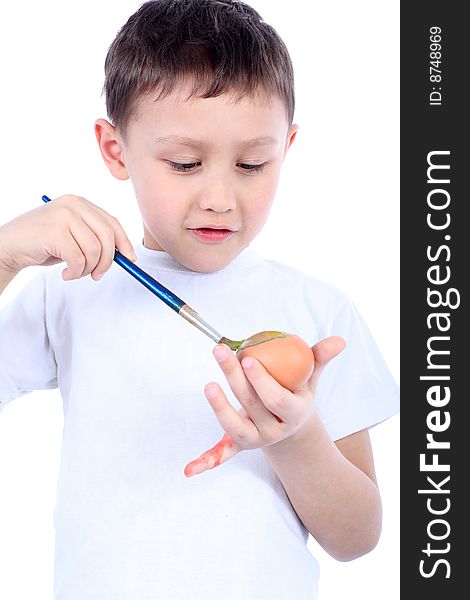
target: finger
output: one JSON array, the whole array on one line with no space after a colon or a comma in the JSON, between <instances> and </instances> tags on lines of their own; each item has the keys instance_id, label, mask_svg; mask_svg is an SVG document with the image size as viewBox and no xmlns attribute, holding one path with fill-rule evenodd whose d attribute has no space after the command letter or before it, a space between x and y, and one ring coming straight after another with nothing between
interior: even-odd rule
<instances>
[{"instance_id":1,"label":"finger","mask_svg":"<svg viewBox=\"0 0 470 600\"><path fill-rule=\"evenodd\" d=\"M272 415L277 416L283 422L294 419L300 411L296 396L291 392L279 384L266 370L260 362L252 357L244 357L241 364L245 374L258 396L262 401L264 406L271 415L270 423L272 420Z\"/></svg>"},{"instance_id":2,"label":"finger","mask_svg":"<svg viewBox=\"0 0 470 600\"><path fill-rule=\"evenodd\" d=\"M315 366L312 375L308 381L306 386L310 393L315 393L316 388L321 375L324 369L329 363L333 359L341 353L347 344L344 339L338 336L331 336L320 341L311 348L314 355Z\"/></svg>"},{"instance_id":3,"label":"finger","mask_svg":"<svg viewBox=\"0 0 470 600\"><path fill-rule=\"evenodd\" d=\"M105 218L95 213L86 216L86 224L94 234L99 241L100 245L100 255L98 260L91 272L92 279L99 280L105 274L112 265L115 253L116 242L114 229L111 225Z\"/></svg>"},{"instance_id":4,"label":"finger","mask_svg":"<svg viewBox=\"0 0 470 600\"><path fill-rule=\"evenodd\" d=\"M223 430L239 443L243 447L256 447L259 442L259 433L256 425L246 412L242 412L238 411L231 405L221 387L216 383L209 383L204 390L207 398Z\"/></svg>"},{"instance_id":5,"label":"finger","mask_svg":"<svg viewBox=\"0 0 470 600\"><path fill-rule=\"evenodd\" d=\"M51 254L58 257L67 263L67 267L62 272L63 280L67 281L80 278L86 265L86 260L82 250L72 234L66 236L64 240L61 240L60 249L52 250Z\"/></svg>"},{"instance_id":6,"label":"finger","mask_svg":"<svg viewBox=\"0 0 470 600\"><path fill-rule=\"evenodd\" d=\"M116 223L111 223L114 229L115 239L115 245L118 250L130 260L133 262L137 262L137 257L132 244L129 239L127 235L118 221L116 219Z\"/></svg>"},{"instance_id":7,"label":"finger","mask_svg":"<svg viewBox=\"0 0 470 600\"><path fill-rule=\"evenodd\" d=\"M219 344L214 348L213 353L217 361L225 376L230 388L251 419L260 427L272 421L272 416L259 397L246 377L238 359L233 353L227 345Z\"/></svg>"},{"instance_id":8,"label":"finger","mask_svg":"<svg viewBox=\"0 0 470 600\"><path fill-rule=\"evenodd\" d=\"M60 204L71 210L77 211L86 224L96 233L98 238L101 238L101 233L103 233L103 225L107 230L108 226L112 230L114 237L112 248L114 258L114 248L116 248L134 263L137 259L134 249L128 237L119 221L99 206L92 203L86 199L80 196L65 195L55 200L53 204ZM105 253L109 256L109 252Z\"/></svg>"},{"instance_id":9,"label":"finger","mask_svg":"<svg viewBox=\"0 0 470 600\"><path fill-rule=\"evenodd\" d=\"M312 350L314 354L316 368L318 367L322 368L345 349L346 343L344 339L338 336L331 336L322 340L313 346Z\"/></svg>"},{"instance_id":10,"label":"finger","mask_svg":"<svg viewBox=\"0 0 470 600\"><path fill-rule=\"evenodd\" d=\"M133 262L138 261L132 244L118 219L117 219L98 206L100 214L102 214L107 225L111 227L114 235L114 245L119 251Z\"/></svg>"},{"instance_id":11,"label":"finger","mask_svg":"<svg viewBox=\"0 0 470 600\"><path fill-rule=\"evenodd\" d=\"M70 223L69 228L70 233L82 251L85 261L84 267L78 277L82 277L91 273L98 263L101 257L102 245L100 240L89 226L81 219L76 219Z\"/></svg>"},{"instance_id":12,"label":"finger","mask_svg":"<svg viewBox=\"0 0 470 600\"><path fill-rule=\"evenodd\" d=\"M331 360L341 353L345 349L346 343L344 339L338 336L331 336L320 341L311 348L314 355L315 365L313 373L308 383L311 390L315 386L323 370Z\"/></svg>"},{"instance_id":13,"label":"finger","mask_svg":"<svg viewBox=\"0 0 470 600\"><path fill-rule=\"evenodd\" d=\"M226 434L224 434L223 438L214 446L209 450L203 453L199 458L192 461L184 468L184 474L188 477L198 474L222 464L239 452L241 448L238 445L231 437Z\"/></svg>"}]
</instances>

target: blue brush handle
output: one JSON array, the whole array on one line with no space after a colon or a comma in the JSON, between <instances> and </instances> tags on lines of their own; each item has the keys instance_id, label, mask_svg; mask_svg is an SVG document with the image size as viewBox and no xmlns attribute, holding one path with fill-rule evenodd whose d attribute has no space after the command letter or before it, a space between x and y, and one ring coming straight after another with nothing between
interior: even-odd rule
<instances>
[{"instance_id":1,"label":"blue brush handle","mask_svg":"<svg viewBox=\"0 0 470 600\"><path fill-rule=\"evenodd\" d=\"M116 249L115 250L114 261L130 274L149 290L176 312L179 313L182 307L187 304L159 282L153 278L147 273L141 269L134 263L128 259Z\"/></svg>"},{"instance_id":2,"label":"blue brush handle","mask_svg":"<svg viewBox=\"0 0 470 600\"><path fill-rule=\"evenodd\" d=\"M149 290L176 312L179 313L182 307L187 305L184 301L179 298L169 290L156 280L123 255L116 249L115 250L114 261L136 279ZM44 194L41 199L46 203L50 202L52 200Z\"/></svg>"}]
</instances>

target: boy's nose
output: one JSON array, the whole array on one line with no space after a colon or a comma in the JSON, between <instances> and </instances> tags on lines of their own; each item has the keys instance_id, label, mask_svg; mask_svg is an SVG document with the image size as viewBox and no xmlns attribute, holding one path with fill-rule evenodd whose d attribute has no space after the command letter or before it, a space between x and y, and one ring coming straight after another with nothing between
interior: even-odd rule
<instances>
[{"instance_id":1,"label":"boy's nose","mask_svg":"<svg viewBox=\"0 0 470 600\"><path fill-rule=\"evenodd\" d=\"M200 191L199 202L201 208L205 210L212 210L216 212L225 212L232 210L236 207L236 196L235 191L228 179L221 178L216 180L211 177Z\"/></svg>"}]
</instances>

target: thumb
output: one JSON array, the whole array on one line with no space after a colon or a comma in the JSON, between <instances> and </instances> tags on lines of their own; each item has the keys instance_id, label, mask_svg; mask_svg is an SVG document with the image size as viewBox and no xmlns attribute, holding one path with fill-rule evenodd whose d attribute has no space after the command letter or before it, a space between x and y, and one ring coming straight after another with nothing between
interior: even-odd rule
<instances>
[{"instance_id":1,"label":"thumb","mask_svg":"<svg viewBox=\"0 0 470 600\"><path fill-rule=\"evenodd\" d=\"M329 362L343 351L346 345L346 343L344 339L338 336L331 336L320 341L311 348L314 355L315 363L315 369L324 368Z\"/></svg>"},{"instance_id":2,"label":"thumb","mask_svg":"<svg viewBox=\"0 0 470 600\"><path fill-rule=\"evenodd\" d=\"M320 341L311 348L314 356L314 368L313 373L308 383L309 388L313 391L323 370L329 362L343 351L346 345L346 343L344 339L338 336L331 336Z\"/></svg>"}]
</instances>

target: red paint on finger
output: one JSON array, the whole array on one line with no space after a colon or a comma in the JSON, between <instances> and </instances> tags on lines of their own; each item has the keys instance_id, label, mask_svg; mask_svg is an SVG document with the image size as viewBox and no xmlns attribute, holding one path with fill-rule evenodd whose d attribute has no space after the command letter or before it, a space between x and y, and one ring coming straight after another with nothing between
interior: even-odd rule
<instances>
[{"instance_id":1,"label":"red paint on finger","mask_svg":"<svg viewBox=\"0 0 470 600\"><path fill-rule=\"evenodd\" d=\"M231 448L234 440L226 434L224 434L223 438L212 448L204 453L197 459L191 462L185 467L184 474L188 477L202 472L205 470L213 468L220 464L226 447Z\"/></svg>"}]
</instances>

